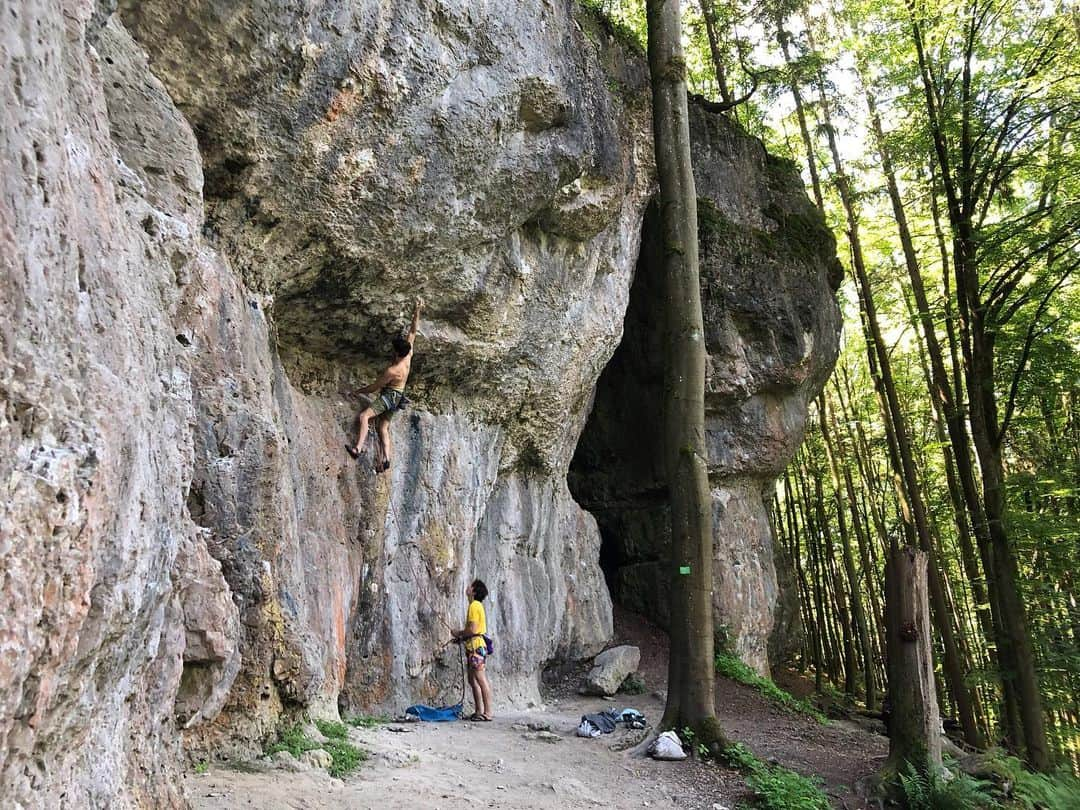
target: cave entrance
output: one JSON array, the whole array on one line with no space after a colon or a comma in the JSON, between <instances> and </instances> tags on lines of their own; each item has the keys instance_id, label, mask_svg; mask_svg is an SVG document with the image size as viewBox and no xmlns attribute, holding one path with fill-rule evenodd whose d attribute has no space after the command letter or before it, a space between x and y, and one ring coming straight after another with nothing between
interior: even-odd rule
<instances>
[{"instance_id":1,"label":"cave entrance","mask_svg":"<svg viewBox=\"0 0 1080 810\"><path fill-rule=\"evenodd\" d=\"M660 564L668 542L669 522L662 445L663 340L661 235L658 208L654 199L647 208L642 227L641 248L628 303L622 340L599 378L593 408L578 444L568 472L568 487L578 503L596 517L601 537L599 561L614 604L662 621L666 619L668 585Z\"/></svg>"}]
</instances>

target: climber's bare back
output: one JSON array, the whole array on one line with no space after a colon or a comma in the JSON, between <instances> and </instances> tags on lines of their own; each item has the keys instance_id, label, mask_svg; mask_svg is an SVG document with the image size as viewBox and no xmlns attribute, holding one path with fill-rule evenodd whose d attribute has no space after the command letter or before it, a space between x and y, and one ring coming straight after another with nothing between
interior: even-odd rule
<instances>
[{"instance_id":1,"label":"climber's bare back","mask_svg":"<svg viewBox=\"0 0 1080 810\"><path fill-rule=\"evenodd\" d=\"M404 391L411 369L412 352L405 357L397 360L385 369L380 379L384 387L389 387Z\"/></svg>"}]
</instances>

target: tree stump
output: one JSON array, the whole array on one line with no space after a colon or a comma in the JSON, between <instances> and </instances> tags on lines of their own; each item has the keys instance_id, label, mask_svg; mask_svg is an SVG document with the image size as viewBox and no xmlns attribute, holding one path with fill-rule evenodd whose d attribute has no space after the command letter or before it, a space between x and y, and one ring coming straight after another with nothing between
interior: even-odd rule
<instances>
[{"instance_id":1,"label":"tree stump","mask_svg":"<svg viewBox=\"0 0 1080 810\"><path fill-rule=\"evenodd\" d=\"M892 705L889 726L890 752L885 768L886 775L903 773L908 763L921 773L936 774L941 770L941 725L934 680L932 652L932 626L930 622L926 553L906 545L890 552L886 568L886 617L888 672L888 694Z\"/></svg>"}]
</instances>

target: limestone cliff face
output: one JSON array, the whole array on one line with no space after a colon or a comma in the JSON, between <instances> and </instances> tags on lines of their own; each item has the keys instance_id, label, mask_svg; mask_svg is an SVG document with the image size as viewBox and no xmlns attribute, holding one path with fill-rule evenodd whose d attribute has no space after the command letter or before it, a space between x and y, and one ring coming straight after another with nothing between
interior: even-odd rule
<instances>
[{"instance_id":1,"label":"limestone cliff face","mask_svg":"<svg viewBox=\"0 0 1080 810\"><path fill-rule=\"evenodd\" d=\"M606 395L597 381L626 331L649 340L630 292L653 185L645 67L569 2L295 2L0 0L0 86L4 94L0 132L0 483L0 796L29 807L181 805L175 773L185 752L251 753L293 711L323 715L452 697L457 661L443 643L463 609L463 588L474 575L489 581L500 701L535 702L539 674L548 663L590 655L610 637L611 603L601 572L598 524L569 494L567 475L595 393L600 420ZM833 361L837 320L818 234L788 226L807 208L794 172L768 163L760 148L717 119L695 120L701 192L716 208L706 283L713 362L710 407L718 473L718 570L736 553L757 571L754 598L737 600L747 615L772 615L771 548L759 492L799 441L804 404ZM357 387L371 378L416 294L428 300L410 389L416 405L394 422L395 463L381 479L343 453ZM640 497L636 473L596 480L596 489ZM646 389L624 376L642 415L656 407ZM606 522L612 504L578 491ZM730 580L719 579L718 609L725 609Z\"/></svg>"}]
</instances>

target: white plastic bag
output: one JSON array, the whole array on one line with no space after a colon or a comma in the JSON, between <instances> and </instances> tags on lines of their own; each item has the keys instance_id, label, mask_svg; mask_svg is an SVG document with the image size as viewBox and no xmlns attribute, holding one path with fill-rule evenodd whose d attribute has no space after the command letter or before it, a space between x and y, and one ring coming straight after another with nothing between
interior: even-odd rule
<instances>
[{"instance_id":1,"label":"white plastic bag","mask_svg":"<svg viewBox=\"0 0 1080 810\"><path fill-rule=\"evenodd\" d=\"M589 721L583 718L579 725L576 733L578 737L593 738L601 737L601 731Z\"/></svg>"},{"instance_id":2,"label":"white plastic bag","mask_svg":"<svg viewBox=\"0 0 1080 810\"><path fill-rule=\"evenodd\" d=\"M677 735L672 731L666 731L661 734L649 745L648 752L654 759L675 761L684 759L688 756L684 751Z\"/></svg>"}]
</instances>

